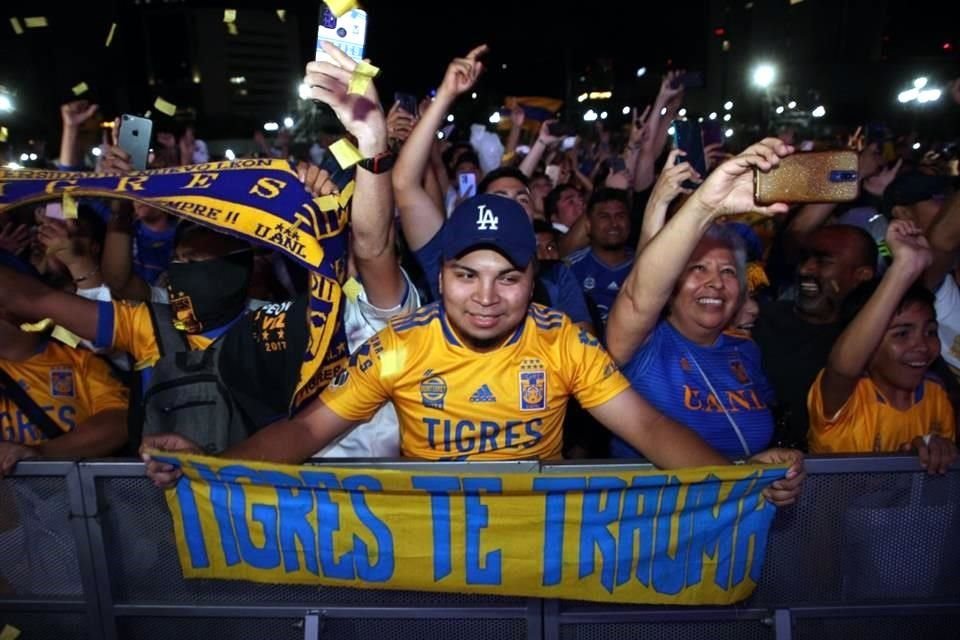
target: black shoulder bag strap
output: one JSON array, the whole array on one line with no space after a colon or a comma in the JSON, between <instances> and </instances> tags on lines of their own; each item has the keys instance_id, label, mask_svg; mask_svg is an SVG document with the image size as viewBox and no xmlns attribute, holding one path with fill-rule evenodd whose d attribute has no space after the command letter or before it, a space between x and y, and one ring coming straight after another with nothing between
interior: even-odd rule
<instances>
[{"instance_id":1,"label":"black shoulder bag strap","mask_svg":"<svg viewBox=\"0 0 960 640\"><path fill-rule=\"evenodd\" d=\"M0 392L8 398L28 417L32 424L40 429L48 439L54 439L64 434L63 430L57 426L53 420L20 386L4 369L0 367Z\"/></svg>"}]
</instances>

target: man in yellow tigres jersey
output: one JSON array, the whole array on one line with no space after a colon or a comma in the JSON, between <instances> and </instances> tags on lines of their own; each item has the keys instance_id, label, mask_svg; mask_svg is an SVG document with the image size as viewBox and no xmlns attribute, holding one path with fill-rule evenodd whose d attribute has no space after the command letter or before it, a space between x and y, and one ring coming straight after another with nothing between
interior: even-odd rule
<instances>
[{"instance_id":1,"label":"man in yellow tigres jersey","mask_svg":"<svg viewBox=\"0 0 960 640\"><path fill-rule=\"evenodd\" d=\"M500 196L484 194L459 205L444 228L441 301L391 322L390 326L366 342L351 357L349 365L313 403L293 419L277 422L223 453L223 457L301 463L337 435L368 418L385 402L393 400L399 419L403 455L434 460L450 459L473 460L561 457L563 417L571 394L600 422L640 450L660 468L725 464L730 461L709 447L694 432L663 416L633 390L594 336L578 328L562 313L531 303L536 245L531 222L519 204ZM754 457L757 462L793 462L786 478L775 483L768 494L773 502L790 503L799 490L803 475L800 453L774 449ZM148 458L148 473L159 486L167 486L179 476L171 466ZM145 437L144 446L177 451L193 449L181 436Z\"/></svg>"}]
</instances>

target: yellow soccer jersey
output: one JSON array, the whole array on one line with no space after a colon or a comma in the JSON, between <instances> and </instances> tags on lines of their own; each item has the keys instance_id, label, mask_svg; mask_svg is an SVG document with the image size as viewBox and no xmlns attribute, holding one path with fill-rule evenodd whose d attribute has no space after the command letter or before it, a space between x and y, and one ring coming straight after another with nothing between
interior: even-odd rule
<instances>
[{"instance_id":1,"label":"yellow soccer jersey","mask_svg":"<svg viewBox=\"0 0 960 640\"><path fill-rule=\"evenodd\" d=\"M854 392L835 417L824 416L820 382L823 375L822 370L811 387L808 396L808 406L810 418L809 445L811 453L846 453L895 452L903 444L911 442L915 437L933 433L952 440L955 436L954 412L941 382L927 377L915 392L913 405L904 412L890 405L870 378L865 376L859 380Z\"/></svg>"},{"instance_id":2,"label":"yellow soccer jersey","mask_svg":"<svg viewBox=\"0 0 960 640\"><path fill-rule=\"evenodd\" d=\"M438 460L560 458L562 446L562 425L569 396L574 395L584 408L599 406L630 387L596 337L576 327L564 314L533 303L524 321L502 347L487 353L478 353L460 344L444 316L441 303L435 303L391 322L388 327L359 347L350 358L350 364L320 396L335 414L352 421L367 421L385 401L392 400L398 413L401 449L404 456Z\"/></svg>"},{"instance_id":3,"label":"yellow soccer jersey","mask_svg":"<svg viewBox=\"0 0 960 640\"><path fill-rule=\"evenodd\" d=\"M51 339L42 351L22 363L0 360L0 365L54 421L65 432L71 431L95 414L108 409L128 409L128 392L119 381L114 378L107 364L89 351L73 349ZM32 445L43 441L47 438L12 401L0 395L0 440Z\"/></svg>"},{"instance_id":4,"label":"yellow soccer jersey","mask_svg":"<svg viewBox=\"0 0 960 640\"><path fill-rule=\"evenodd\" d=\"M120 301L99 302L97 330L97 335L94 343L97 348L127 351L134 359L134 369L140 370L154 365L160 357L159 347L157 343L148 304ZM212 343L215 336L195 334L185 334L192 350L201 350L206 348Z\"/></svg>"}]
</instances>

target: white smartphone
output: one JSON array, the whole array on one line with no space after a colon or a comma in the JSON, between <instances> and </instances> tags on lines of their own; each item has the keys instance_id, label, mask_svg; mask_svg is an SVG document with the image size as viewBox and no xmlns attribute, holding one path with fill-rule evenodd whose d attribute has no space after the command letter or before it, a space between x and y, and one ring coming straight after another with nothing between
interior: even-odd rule
<instances>
[{"instance_id":1,"label":"white smartphone","mask_svg":"<svg viewBox=\"0 0 960 640\"><path fill-rule=\"evenodd\" d=\"M145 118L128 114L122 114L118 137L118 146L131 156L130 164L134 170L145 170L147 166L152 130L152 121Z\"/></svg>"},{"instance_id":2,"label":"white smartphone","mask_svg":"<svg viewBox=\"0 0 960 640\"><path fill-rule=\"evenodd\" d=\"M353 9L338 18L331 12L327 6L323 5L321 12L317 35L316 52L316 61L333 62L330 56L323 51L321 42L329 42L343 51L354 60L359 61L363 58L367 25L367 12L360 9Z\"/></svg>"},{"instance_id":3,"label":"white smartphone","mask_svg":"<svg viewBox=\"0 0 960 640\"><path fill-rule=\"evenodd\" d=\"M48 202L45 206L45 216L52 219L65 220L65 216L63 212L61 202Z\"/></svg>"},{"instance_id":4,"label":"white smartphone","mask_svg":"<svg viewBox=\"0 0 960 640\"><path fill-rule=\"evenodd\" d=\"M458 193L461 198L468 198L476 195L476 176L472 173L462 173L458 175Z\"/></svg>"}]
</instances>

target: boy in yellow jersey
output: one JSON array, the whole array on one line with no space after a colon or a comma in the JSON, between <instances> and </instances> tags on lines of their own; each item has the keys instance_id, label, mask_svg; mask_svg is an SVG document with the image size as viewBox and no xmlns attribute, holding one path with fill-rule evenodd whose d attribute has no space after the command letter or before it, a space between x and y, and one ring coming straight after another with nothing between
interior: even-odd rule
<instances>
[{"instance_id":1,"label":"boy in yellow jersey","mask_svg":"<svg viewBox=\"0 0 960 640\"><path fill-rule=\"evenodd\" d=\"M443 268L440 278L441 301L397 320L351 355L349 367L311 404L294 419L277 422L223 453L223 457L301 463L338 434L369 418L388 399L394 402L399 417L402 454L432 460L453 459L474 460L560 457L563 419L568 398L574 395L601 423L646 453L652 462L664 468L730 463L689 430L659 413L634 392L594 336L574 326L564 314L531 303L536 244L531 222L519 203L488 193L462 203L443 229ZM803 479L802 455L792 450L772 450L754 457L755 462L792 462L786 477L773 485L768 497L778 505L793 502ZM172 450L196 450L190 442L177 435L146 437L143 446ZM179 471L146 457L148 473L159 487L175 482Z\"/></svg>"},{"instance_id":2,"label":"boy in yellow jersey","mask_svg":"<svg viewBox=\"0 0 960 640\"><path fill-rule=\"evenodd\" d=\"M957 457L954 413L942 384L927 373L940 351L933 294L913 283L932 262L931 252L922 232L911 222L899 220L890 223L885 239L893 255L893 262L874 292L834 345L825 368L820 373L809 391L810 430L809 435L810 451L816 453L917 451L922 465L931 473L943 473Z\"/></svg>"}]
</instances>

